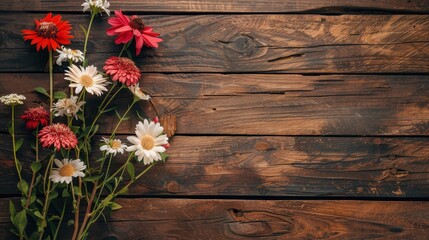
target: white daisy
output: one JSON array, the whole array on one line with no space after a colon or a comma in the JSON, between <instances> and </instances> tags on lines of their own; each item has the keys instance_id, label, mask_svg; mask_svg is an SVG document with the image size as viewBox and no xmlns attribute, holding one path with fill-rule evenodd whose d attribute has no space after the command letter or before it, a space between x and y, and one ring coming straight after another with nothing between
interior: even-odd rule
<instances>
[{"instance_id":1,"label":"white daisy","mask_svg":"<svg viewBox=\"0 0 429 240\"><path fill-rule=\"evenodd\" d=\"M168 138L163 132L163 127L160 126L160 123L154 123L152 120L149 124L148 120L144 120L144 122L139 122L136 126L136 136L131 136L127 137L128 141L134 145L128 147L127 150L129 152L135 151L135 155L138 157L138 161L144 160L145 165L149 164L155 161L162 160L160 153L164 152L166 149L161 145L168 144Z\"/></svg>"},{"instance_id":2,"label":"white daisy","mask_svg":"<svg viewBox=\"0 0 429 240\"><path fill-rule=\"evenodd\" d=\"M82 110L81 106L86 103L83 101L77 102L78 98L77 96L71 96L70 98L66 98L58 100L54 105L53 107L53 111L55 116L74 116L77 120L77 113Z\"/></svg>"},{"instance_id":3,"label":"white daisy","mask_svg":"<svg viewBox=\"0 0 429 240\"><path fill-rule=\"evenodd\" d=\"M76 88L75 93L77 94L81 92L84 87L87 92L94 95L100 96L103 91L107 91L106 85L108 84L103 76L99 74L96 67L92 65L85 68L81 66L79 67L72 64L66 71L65 75L66 75L65 79L73 82L68 86Z\"/></svg>"},{"instance_id":4,"label":"white daisy","mask_svg":"<svg viewBox=\"0 0 429 240\"><path fill-rule=\"evenodd\" d=\"M95 14L100 13L100 14L104 11L109 17L110 15L110 11L108 8L110 7L110 3L106 0L85 0L85 2L81 5L83 8L83 12L88 11L86 10L91 10L91 12L95 11Z\"/></svg>"},{"instance_id":5,"label":"white daisy","mask_svg":"<svg viewBox=\"0 0 429 240\"><path fill-rule=\"evenodd\" d=\"M111 140L108 138L104 138L104 137L100 140L105 143L105 144L100 147L101 152L102 151L106 151L108 155L109 154L113 154L115 156L118 152L122 154L123 154L125 149L127 146L120 141L122 140L116 139Z\"/></svg>"},{"instance_id":6,"label":"white daisy","mask_svg":"<svg viewBox=\"0 0 429 240\"><path fill-rule=\"evenodd\" d=\"M83 177L86 175L82 172L85 168L86 170L86 165L79 159L77 159L69 161L68 159L64 159L61 161L57 159L53 159L55 163L58 168L53 168L53 169L49 177L50 180L54 182L59 182L61 183L65 182L68 184L72 181L72 177Z\"/></svg>"},{"instance_id":7,"label":"white daisy","mask_svg":"<svg viewBox=\"0 0 429 240\"><path fill-rule=\"evenodd\" d=\"M61 66L62 64L62 62L72 61L74 63L82 62L84 61L84 57L83 52L79 51L81 50L76 50L64 47L65 46L61 46L61 49L59 49L55 50L59 53L59 55L56 61L57 65Z\"/></svg>"},{"instance_id":8,"label":"white daisy","mask_svg":"<svg viewBox=\"0 0 429 240\"><path fill-rule=\"evenodd\" d=\"M0 97L0 101L6 105L19 105L24 104L23 101L24 100L27 98L23 95L13 93L11 94Z\"/></svg>"},{"instance_id":9,"label":"white daisy","mask_svg":"<svg viewBox=\"0 0 429 240\"><path fill-rule=\"evenodd\" d=\"M149 100L150 98L150 96L143 93L144 92L140 89L139 84L138 82L136 85L131 85L128 87L131 92L137 97L142 100Z\"/></svg>"}]
</instances>

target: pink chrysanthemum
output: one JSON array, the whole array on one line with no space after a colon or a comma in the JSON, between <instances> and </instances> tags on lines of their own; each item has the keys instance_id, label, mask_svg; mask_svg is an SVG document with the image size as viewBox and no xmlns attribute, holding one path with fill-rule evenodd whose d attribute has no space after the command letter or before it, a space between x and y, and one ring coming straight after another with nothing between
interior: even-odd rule
<instances>
[{"instance_id":1,"label":"pink chrysanthemum","mask_svg":"<svg viewBox=\"0 0 429 240\"><path fill-rule=\"evenodd\" d=\"M157 48L158 47L158 43L163 41L160 37L158 39L159 33L152 32L153 28L145 25L142 20L135 15L130 17L122 13L122 11L115 11L115 17L108 18L108 22L112 27L107 30L107 35L112 36L119 35L115 40L115 44L127 43L131 41L134 37L136 41L136 55L139 55L142 48L145 44L145 46Z\"/></svg>"},{"instance_id":2,"label":"pink chrysanthemum","mask_svg":"<svg viewBox=\"0 0 429 240\"><path fill-rule=\"evenodd\" d=\"M106 72L106 74L111 75L113 81L118 81L124 83L128 86L132 85L136 85L139 80L141 76L140 71L132 60L128 58L113 56L106 60L104 68L103 68Z\"/></svg>"},{"instance_id":3,"label":"pink chrysanthemum","mask_svg":"<svg viewBox=\"0 0 429 240\"><path fill-rule=\"evenodd\" d=\"M47 111L41 106L38 107L30 108L26 110L20 118L25 122L26 122L26 128L29 129L35 129L41 124L42 126L46 126L48 124L50 116L48 111Z\"/></svg>"},{"instance_id":4,"label":"pink chrysanthemum","mask_svg":"<svg viewBox=\"0 0 429 240\"><path fill-rule=\"evenodd\" d=\"M61 123L56 123L58 124L53 124L45 127L40 131L39 135L40 141L43 147L47 148L53 145L58 152L62 148L66 149L70 149L75 148L78 143L76 136L69 127Z\"/></svg>"}]
</instances>

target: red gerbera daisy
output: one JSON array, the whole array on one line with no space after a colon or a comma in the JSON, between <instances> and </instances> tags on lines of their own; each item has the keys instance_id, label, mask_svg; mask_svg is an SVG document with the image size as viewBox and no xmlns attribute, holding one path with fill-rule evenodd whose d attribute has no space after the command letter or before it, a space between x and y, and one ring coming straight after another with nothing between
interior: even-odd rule
<instances>
[{"instance_id":1,"label":"red gerbera daisy","mask_svg":"<svg viewBox=\"0 0 429 240\"><path fill-rule=\"evenodd\" d=\"M22 116L20 118L24 121L26 122L26 128L29 129L35 129L41 124L42 126L46 126L49 122L49 118L50 118L49 112L44 109L44 108L40 106L38 107L30 108L26 110Z\"/></svg>"},{"instance_id":2,"label":"red gerbera daisy","mask_svg":"<svg viewBox=\"0 0 429 240\"><path fill-rule=\"evenodd\" d=\"M31 40L31 45L37 44L37 50L48 48L48 50L56 50L62 45L70 44L70 39L74 36L70 35L70 31L72 28L68 21L61 21L61 15L52 16L52 13L49 13L43 18L39 20L35 19L35 23L36 27L34 30L21 30L24 36L24 40Z\"/></svg>"},{"instance_id":3,"label":"red gerbera daisy","mask_svg":"<svg viewBox=\"0 0 429 240\"><path fill-rule=\"evenodd\" d=\"M57 151L60 151L61 147L65 149L70 149L75 148L78 143L76 136L69 127L61 123L56 123L58 124L53 124L45 127L40 131L39 135L40 141L43 147L47 148L53 145Z\"/></svg>"},{"instance_id":4,"label":"red gerbera daisy","mask_svg":"<svg viewBox=\"0 0 429 240\"><path fill-rule=\"evenodd\" d=\"M138 82L141 76L141 75L140 71L132 60L128 58L121 57L117 57L113 56L106 60L104 68L103 68L106 72L106 74L111 75L113 81L118 81L122 83L125 83L127 86L134 85Z\"/></svg>"},{"instance_id":5,"label":"red gerbera daisy","mask_svg":"<svg viewBox=\"0 0 429 240\"><path fill-rule=\"evenodd\" d=\"M119 35L115 40L115 44L127 43L131 41L134 35L136 42L136 55L139 55L142 47L145 45L149 47L157 48L159 42L162 42L162 39L158 38L159 33L152 32L153 28L148 26L145 26L142 20L135 15L130 17L123 14L122 11L115 11L115 17L108 18L108 23L113 26L106 31L109 36Z\"/></svg>"}]
</instances>

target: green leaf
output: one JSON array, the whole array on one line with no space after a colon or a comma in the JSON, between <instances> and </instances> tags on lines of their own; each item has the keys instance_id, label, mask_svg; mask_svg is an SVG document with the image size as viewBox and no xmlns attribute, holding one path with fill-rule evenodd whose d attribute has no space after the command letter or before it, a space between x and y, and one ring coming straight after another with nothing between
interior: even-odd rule
<instances>
[{"instance_id":1,"label":"green leaf","mask_svg":"<svg viewBox=\"0 0 429 240\"><path fill-rule=\"evenodd\" d=\"M40 162L33 162L31 165L31 169L33 173L37 173L41 168L41 166L42 166Z\"/></svg>"},{"instance_id":2,"label":"green leaf","mask_svg":"<svg viewBox=\"0 0 429 240\"><path fill-rule=\"evenodd\" d=\"M67 94L65 92L61 91L56 91L58 92L54 92L54 98L56 99L60 99L67 98Z\"/></svg>"},{"instance_id":3,"label":"green leaf","mask_svg":"<svg viewBox=\"0 0 429 240\"><path fill-rule=\"evenodd\" d=\"M122 188L120 191L119 190L117 194L119 195L126 194L128 191L129 190L128 187L126 187Z\"/></svg>"},{"instance_id":4,"label":"green leaf","mask_svg":"<svg viewBox=\"0 0 429 240\"><path fill-rule=\"evenodd\" d=\"M8 130L9 134L13 135L12 134L14 133L14 129L12 128L12 124L10 121L8 124Z\"/></svg>"},{"instance_id":5,"label":"green leaf","mask_svg":"<svg viewBox=\"0 0 429 240\"><path fill-rule=\"evenodd\" d=\"M86 29L80 24L78 25L80 26L84 33L85 36L87 33Z\"/></svg>"},{"instance_id":6,"label":"green leaf","mask_svg":"<svg viewBox=\"0 0 429 240\"><path fill-rule=\"evenodd\" d=\"M160 155L162 159L163 162L165 162L169 156L169 154L164 153L160 153Z\"/></svg>"},{"instance_id":7,"label":"green leaf","mask_svg":"<svg viewBox=\"0 0 429 240\"><path fill-rule=\"evenodd\" d=\"M17 171L20 172L22 171L22 165L20 161L18 159L16 163Z\"/></svg>"},{"instance_id":8,"label":"green leaf","mask_svg":"<svg viewBox=\"0 0 429 240\"><path fill-rule=\"evenodd\" d=\"M67 226L71 226L74 225L74 220L70 220L67 222Z\"/></svg>"},{"instance_id":9,"label":"green leaf","mask_svg":"<svg viewBox=\"0 0 429 240\"><path fill-rule=\"evenodd\" d=\"M37 218L43 219L43 218L42 214L38 211L36 211L32 214L34 214L34 216L39 217Z\"/></svg>"},{"instance_id":10,"label":"green leaf","mask_svg":"<svg viewBox=\"0 0 429 240\"><path fill-rule=\"evenodd\" d=\"M10 199L9 204L9 208L11 217L11 221L13 222L13 218L14 218L16 214L16 210L12 201Z\"/></svg>"},{"instance_id":11,"label":"green leaf","mask_svg":"<svg viewBox=\"0 0 429 240\"><path fill-rule=\"evenodd\" d=\"M109 207L110 205L110 207L113 211L121 209L123 207L119 204L114 202L110 202Z\"/></svg>"},{"instance_id":12,"label":"green leaf","mask_svg":"<svg viewBox=\"0 0 429 240\"><path fill-rule=\"evenodd\" d=\"M45 88L41 87L37 87L33 90L49 98L50 96Z\"/></svg>"},{"instance_id":13,"label":"green leaf","mask_svg":"<svg viewBox=\"0 0 429 240\"><path fill-rule=\"evenodd\" d=\"M49 200L52 200L58 197L59 193L58 195L58 192L54 191L50 193L49 196Z\"/></svg>"},{"instance_id":14,"label":"green leaf","mask_svg":"<svg viewBox=\"0 0 429 240\"><path fill-rule=\"evenodd\" d=\"M121 118L121 115L119 114L117 110L115 110L116 115L120 121Z\"/></svg>"},{"instance_id":15,"label":"green leaf","mask_svg":"<svg viewBox=\"0 0 429 240\"><path fill-rule=\"evenodd\" d=\"M17 229L19 234L22 235L23 235L27 224L27 218L26 211L25 209L19 212L18 212L14 218L14 222L15 226Z\"/></svg>"},{"instance_id":16,"label":"green leaf","mask_svg":"<svg viewBox=\"0 0 429 240\"><path fill-rule=\"evenodd\" d=\"M22 145L24 140L25 139L20 138L22 139L17 140L15 145L16 149L16 151L18 151Z\"/></svg>"},{"instance_id":17,"label":"green leaf","mask_svg":"<svg viewBox=\"0 0 429 240\"><path fill-rule=\"evenodd\" d=\"M17 186L20 191L25 195L27 195L28 191L28 187L29 189L27 182L23 179L19 181Z\"/></svg>"},{"instance_id":18,"label":"green leaf","mask_svg":"<svg viewBox=\"0 0 429 240\"><path fill-rule=\"evenodd\" d=\"M82 195L80 188L77 186L73 186L75 195L79 196L83 196Z\"/></svg>"},{"instance_id":19,"label":"green leaf","mask_svg":"<svg viewBox=\"0 0 429 240\"><path fill-rule=\"evenodd\" d=\"M134 165L130 162L129 161L127 165L126 168L127 166L127 171L133 181L134 177L135 179L135 169Z\"/></svg>"},{"instance_id":20,"label":"green leaf","mask_svg":"<svg viewBox=\"0 0 429 240\"><path fill-rule=\"evenodd\" d=\"M101 178L103 174L101 175L94 175L87 177L86 177L82 180L89 182L94 182L100 178Z\"/></svg>"},{"instance_id":21,"label":"green leaf","mask_svg":"<svg viewBox=\"0 0 429 240\"><path fill-rule=\"evenodd\" d=\"M64 188L62 193L62 197L66 198L71 196L71 195L68 190L68 188Z\"/></svg>"},{"instance_id":22,"label":"green leaf","mask_svg":"<svg viewBox=\"0 0 429 240\"><path fill-rule=\"evenodd\" d=\"M116 106L109 108L102 111L101 113L103 114L111 111L117 108L117 106Z\"/></svg>"}]
</instances>

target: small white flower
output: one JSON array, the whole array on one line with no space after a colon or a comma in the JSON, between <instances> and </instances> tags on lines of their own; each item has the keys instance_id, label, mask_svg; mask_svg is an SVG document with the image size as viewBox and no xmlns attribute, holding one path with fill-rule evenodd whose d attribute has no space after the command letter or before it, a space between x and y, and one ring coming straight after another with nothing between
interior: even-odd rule
<instances>
[{"instance_id":1,"label":"small white flower","mask_svg":"<svg viewBox=\"0 0 429 240\"><path fill-rule=\"evenodd\" d=\"M55 50L59 53L59 55L56 61L57 65L61 66L62 64L62 62L66 62L71 60L74 63L82 62L84 61L84 57L83 52L79 51L81 50L76 50L64 47L65 46L61 46L61 49L59 49Z\"/></svg>"},{"instance_id":2,"label":"small white flower","mask_svg":"<svg viewBox=\"0 0 429 240\"><path fill-rule=\"evenodd\" d=\"M24 104L23 102L26 98L25 96L18 94L13 93L11 94L0 97L0 101L6 105L19 105Z\"/></svg>"},{"instance_id":3,"label":"small white flower","mask_svg":"<svg viewBox=\"0 0 429 240\"><path fill-rule=\"evenodd\" d=\"M101 152L102 151L106 151L108 155L109 154L113 154L115 156L118 152L122 154L123 154L125 149L127 146L120 141L122 140L116 139L110 140L109 138L105 138L103 137L101 141L105 143L105 144L100 147Z\"/></svg>"},{"instance_id":4,"label":"small white flower","mask_svg":"<svg viewBox=\"0 0 429 240\"><path fill-rule=\"evenodd\" d=\"M72 177L83 177L86 175L82 172L85 168L86 170L86 165L79 159L77 159L69 161L69 159L64 159L61 161L57 159L53 159L55 163L58 168L53 168L53 169L49 177L50 180L54 182L59 182L61 183L65 182L68 184L72 181Z\"/></svg>"},{"instance_id":5,"label":"small white flower","mask_svg":"<svg viewBox=\"0 0 429 240\"><path fill-rule=\"evenodd\" d=\"M142 100L149 100L150 98L150 96L143 93L144 92L140 89L139 84L138 82L136 85L131 85L128 87L131 92L137 97Z\"/></svg>"},{"instance_id":6,"label":"small white flower","mask_svg":"<svg viewBox=\"0 0 429 240\"><path fill-rule=\"evenodd\" d=\"M92 12L94 11L96 14L99 13L101 14L103 11L109 16L110 16L110 11L108 8L110 7L110 3L106 0L85 0L85 2L81 5L83 8L83 12L89 10Z\"/></svg>"},{"instance_id":7,"label":"small white flower","mask_svg":"<svg viewBox=\"0 0 429 240\"><path fill-rule=\"evenodd\" d=\"M54 115L58 117L59 116L74 116L77 120L77 113L82 110L81 106L86 103L83 101L77 102L79 97L75 96L71 96L70 98L66 98L58 100L54 105L53 108Z\"/></svg>"},{"instance_id":8,"label":"small white flower","mask_svg":"<svg viewBox=\"0 0 429 240\"><path fill-rule=\"evenodd\" d=\"M165 152L166 148L161 145L168 144L168 137L164 134L162 134L164 129L160 125L160 123L154 123L152 120L149 124L148 120L144 120L144 122L139 122L136 126L135 136L131 136L127 137L128 141L134 145L128 147L127 150L129 152L135 151L135 155L138 157L138 161L144 160L144 164L146 165L156 161L162 160L160 153Z\"/></svg>"},{"instance_id":9,"label":"small white flower","mask_svg":"<svg viewBox=\"0 0 429 240\"><path fill-rule=\"evenodd\" d=\"M81 92L83 88L90 94L99 96L104 92L102 91L107 91L106 85L108 84L103 76L99 74L96 67L92 65L85 68L82 66L78 67L78 66L72 64L66 71L65 75L66 75L65 79L72 82L68 87L76 87L75 93L77 94Z\"/></svg>"}]
</instances>

